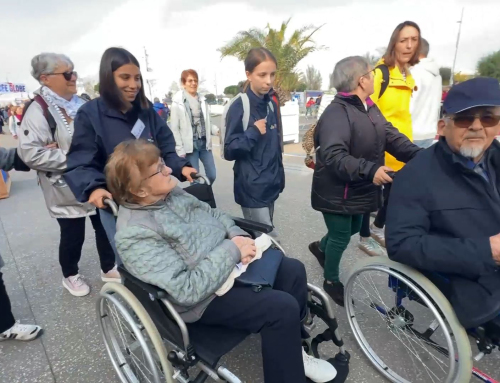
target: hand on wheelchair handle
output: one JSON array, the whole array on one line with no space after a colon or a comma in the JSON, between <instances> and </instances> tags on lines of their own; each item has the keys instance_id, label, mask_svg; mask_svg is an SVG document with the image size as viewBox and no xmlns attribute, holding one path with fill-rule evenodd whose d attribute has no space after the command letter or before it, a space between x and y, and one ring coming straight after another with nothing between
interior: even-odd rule
<instances>
[{"instance_id":1,"label":"hand on wheelchair handle","mask_svg":"<svg viewBox=\"0 0 500 383\"><path fill-rule=\"evenodd\" d=\"M381 166L376 172L373 179L373 183L378 186L389 183L392 183L394 175L395 172L390 168L386 166Z\"/></svg>"},{"instance_id":2,"label":"hand on wheelchair handle","mask_svg":"<svg viewBox=\"0 0 500 383\"><path fill-rule=\"evenodd\" d=\"M102 209L106 208L106 204L105 206L104 201L106 199L110 199L112 200L113 198L110 192L104 189L100 188L95 190L91 193L91 194L88 202L98 208Z\"/></svg>"},{"instance_id":3,"label":"hand on wheelchair handle","mask_svg":"<svg viewBox=\"0 0 500 383\"><path fill-rule=\"evenodd\" d=\"M492 256L495 262L499 267L500 265L500 234L497 234L497 235L490 237L490 243L492 254Z\"/></svg>"}]
</instances>

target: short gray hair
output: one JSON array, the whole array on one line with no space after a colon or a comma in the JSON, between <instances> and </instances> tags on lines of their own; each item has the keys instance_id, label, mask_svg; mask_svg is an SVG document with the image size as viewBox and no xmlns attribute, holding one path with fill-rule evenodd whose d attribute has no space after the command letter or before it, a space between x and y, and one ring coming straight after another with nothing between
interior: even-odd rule
<instances>
[{"instance_id":1,"label":"short gray hair","mask_svg":"<svg viewBox=\"0 0 500 383\"><path fill-rule=\"evenodd\" d=\"M358 86L359 78L369 72L370 65L366 59L360 56L352 56L343 59L336 64L333 73L333 85L338 92L344 92L346 93L354 91Z\"/></svg>"},{"instance_id":2,"label":"short gray hair","mask_svg":"<svg viewBox=\"0 0 500 383\"><path fill-rule=\"evenodd\" d=\"M427 57L429 53L430 48L429 44L427 40L423 38L421 38L420 53L421 56Z\"/></svg>"},{"instance_id":3,"label":"short gray hair","mask_svg":"<svg viewBox=\"0 0 500 383\"><path fill-rule=\"evenodd\" d=\"M46 74L50 74L55 72L60 64L66 64L73 69L74 65L72 61L64 54L48 53L42 53L35 56L31 61L32 70L31 74L39 83L41 75Z\"/></svg>"}]
</instances>

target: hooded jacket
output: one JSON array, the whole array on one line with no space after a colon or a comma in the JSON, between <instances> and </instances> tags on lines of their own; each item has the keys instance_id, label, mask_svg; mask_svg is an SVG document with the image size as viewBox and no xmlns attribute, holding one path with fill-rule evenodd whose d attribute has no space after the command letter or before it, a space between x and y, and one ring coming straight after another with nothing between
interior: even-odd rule
<instances>
[{"instance_id":1,"label":"hooded jacket","mask_svg":"<svg viewBox=\"0 0 500 383\"><path fill-rule=\"evenodd\" d=\"M413 142L412 125L412 120L410 112L410 102L415 85L415 82L411 73L407 70L406 81L397 66L393 67L389 67L389 84L382 97L379 98L381 88L383 80L383 75L380 69L375 70L374 85L374 93L370 98L375 102L385 118L398 130ZM387 152L385 159L385 165L397 172L405 165L397 160ZM384 64L383 58L376 65Z\"/></svg>"},{"instance_id":2,"label":"hooded jacket","mask_svg":"<svg viewBox=\"0 0 500 383\"><path fill-rule=\"evenodd\" d=\"M442 79L439 73L439 65L431 58L424 58L410 70L415 81L415 91L411 100L410 109L412 119L413 135L413 140L433 139L437 133L437 123L439 118L442 92Z\"/></svg>"}]
</instances>

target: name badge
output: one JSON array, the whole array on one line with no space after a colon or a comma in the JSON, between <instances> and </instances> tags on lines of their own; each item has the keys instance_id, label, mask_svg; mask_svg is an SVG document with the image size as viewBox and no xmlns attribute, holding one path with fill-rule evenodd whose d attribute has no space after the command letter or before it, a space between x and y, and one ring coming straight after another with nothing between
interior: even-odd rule
<instances>
[{"instance_id":1,"label":"name badge","mask_svg":"<svg viewBox=\"0 0 500 383\"><path fill-rule=\"evenodd\" d=\"M131 132L133 136L137 139L138 139L142 136L141 135L145 128L145 125L139 118L134 125Z\"/></svg>"}]
</instances>

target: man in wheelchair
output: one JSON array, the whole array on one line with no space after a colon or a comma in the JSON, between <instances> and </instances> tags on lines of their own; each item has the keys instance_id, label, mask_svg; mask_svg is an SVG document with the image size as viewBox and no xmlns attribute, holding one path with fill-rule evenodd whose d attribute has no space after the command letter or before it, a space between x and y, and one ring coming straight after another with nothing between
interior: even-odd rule
<instances>
[{"instance_id":1,"label":"man in wheelchair","mask_svg":"<svg viewBox=\"0 0 500 383\"><path fill-rule=\"evenodd\" d=\"M301 323L307 312L307 278L304 266L299 260L283 257L277 272L273 288L265 288L258 292L247 286L236 284L227 291L220 291L237 264L248 264L258 251L254 240L236 225L230 217L218 209L214 209L177 187L177 181L171 177L171 171L161 160L159 151L154 145L141 140L134 140L118 144L106 167L107 184L114 198L120 206L117 224L116 247L128 271L140 280L157 286L168 292L169 300L186 323L196 322L217 326L221 326L261 334L265 382L273 383L306 383L306 377L315 382L328 382L335 378L336 370L330 363L307 355L302 349L302 338L308 336Z\"/></svg>"},{"instance_id":2,"label":"man in wheelchair","mask_svg":"<svg viewBox=\"0 0 500 383\"><path fill-rule=\"evenodd\" d=\"M500 233L500 144L495 138L500 132L500 89L498 80L490 78L475 78L456 85L450 91L443 105L445 114L438 124L439 141L418 155L397 175L391 192L386 229L386 241L389 258L420 270L441 290L451 303L461 324L467 329L488 323L500 338Z\"/></svg>"}]
</instances>

